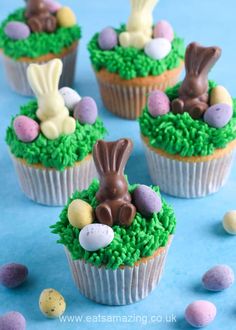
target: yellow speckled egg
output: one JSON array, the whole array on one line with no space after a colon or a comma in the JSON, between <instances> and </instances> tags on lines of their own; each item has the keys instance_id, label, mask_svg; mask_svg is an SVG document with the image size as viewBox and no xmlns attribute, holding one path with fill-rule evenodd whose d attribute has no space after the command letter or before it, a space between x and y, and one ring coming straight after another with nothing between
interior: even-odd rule
<instances>
[{"instance_id":1,"label":"yellow speckled egg","mask_svg":"<svg viewBox=\"0 0 236 330\"><path fill-rule=\"evenodd\" d=\"M71 225L80 229L81 229L87 225L92 223L94 219L94 214L93 209L90 204L82 200L78 199L74 200L68 207L68 219Z\"/></svg>"},{"instance_id":2,"label":"yellow speckled egg","mask_svg":"<svg viewBox=\"0 0 236 330\"><path fill-rule=\"evenodd\" d=\"M39 299L39 307L41 311L44 315L45 316L49 318L55 318L59 317L64 313L66 308L66 304L64 299L62 295L57 291L51 288L50 288L42 291L42 292Z\"/></svg>"},{"instance_id":3,"label":"yellow speckled egg","mask_svg":"<svg viewBox=\"0 0 236 330\"><path fill-rule=\"evenodd\" d=\"M236 235L236 210L231 210L233 211L229 211L224 215L223 222L223 226L226 232L232 235Z\"/></svg>"},{"instance_id":4,"label":"yellow speckled egg","mask_svg":"<svg viewBox=\"0 0 236 330\"><path fill-rule=\"evenodd\" d=\"M68 7L61 7L57 12L56 16L57 20L59 26L64 27L71 27L75 25L77 21L76 17L73 11Z\"/></svg>"},{"instance_id":5,"label":"yellow speckled egg","mask_svg":"<svg viewBox=\"0 0 236 330\"><path fill-rule=\"evenodd\" d=\"M210 97L210 103L211 105L220 104L227 104L231 106L233 105L232 98L230 94L225 87L219 85L212 89Z\"/></svg>"}]
</instances>

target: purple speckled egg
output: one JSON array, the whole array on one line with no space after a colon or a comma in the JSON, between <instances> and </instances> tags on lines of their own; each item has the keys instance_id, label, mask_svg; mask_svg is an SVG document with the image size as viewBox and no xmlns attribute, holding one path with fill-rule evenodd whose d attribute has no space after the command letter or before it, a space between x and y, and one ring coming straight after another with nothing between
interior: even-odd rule
<instances>
[{"instance_id":1,"label":"purple speckled egg","mask_svg":"<svg viewBox=\"0 0 236 330\"><path fill-rule=\"evenodd\" d=\"M213 291L221 291L226 289L230 287L234 282L234 273L232 269L229 266L225 265L217 265L209 270L205 273L202 279L203 286L208 290Z\"/></svg>"},{"instance_id":2,"label":"purple speckled egg","mask_svg":"<svg viewBox=\"0 0 236 330\"><path fill-rule=\"evenodd\" d=\"M85 124L90 124L90 125L94 124L96 120L98 115L98 111L96 103L93 98L89 97L83 97L78 103L75 108L74 111L74 118L78 120L79 120L80 123Z\"/></svg>"},{"instance_id":3,"label":"purple speckled egg","mask_svg":"<svg viewBox=\"0 0 236 330\"><path fill-rule=\"evenodd\" d=\"M13 125L15 132L19 140L23 141L24 142L31 142L35 140L38 136L40 131L40 128L38 123L32 119L26 116L25 116L22 115L15 118Z\"/></svg>"},{"instance_id":4,"label":"purple speckled egg","mask_svg":"<svg viewBox=\"0 0 236 330\"><path fill-rule=\"evenodd\" d=\"M11 312L9 312L1 316L0 317L0 330L25 330L26 328L26 321L24 317L21 313L13 311Z\"/></svg>"},{"instance_id":5,"label":"purple speckled egg","mask_svg":"<svg viewBox=\"0 0 236 330\"><path fill-rule=\"evenodd\" d=\"M19 40L28 38L30 34L30 30L29 26L22 22L12 21L5 26L4 31L7 36L11 39L15 40Z\"/></svg>"},{"instance_id":6,"label":"purple speckled egg","mask_svg":"<svg viewBox=\"0 0 236 330\"><path fill-rule=\"evenodd\" d=\"M174 38L174 33L173 29L171 25L168 21L164 20L162 20L158 22L154 28L154 38L164 38L172 42Z\"/></svg>"},{"instance_id":7,"label":"purple speckled egg","mask_svg":"<svg viewBox=\"0 0 236 330\"><path fill-rule=\"evenodd\" d=\"M154 90L156 91L153 91L149 94L147 104L149 113L154 117L160 116L166 114L170 111L170 101L167 95L163 92L159 90Z\"/></svg>"},{"instance_id":8,"label":"purple speckled egg","mask_svg":"<svg viewBox=\"0 0 236 330\"><path fill-rule=\"evenodd\" d=\"M215 305L208 301L200 300L192 303L186 308L185 313L185 318L188 323L194 327L199 328L204 327L208 325L212 322L213 322L216 316L217 311Z\"/></svg>"},{"instance_id":9,"label":"purple speckled egg","mask_svg":"<svg viewBox=\"0 0 236 330\"><path fill-rule=\"evenodd\" d=\"M54 14L55 13L63 6L58 2L53 0L44 0L44 2L49 11Z\"/></svg>"},{"instance_id":10,"label":"purple speckled egg","mask_svg":"<svg viewBox=\"0 0 236 330\"><path fill-rule=\"evenodd\" d=\"M137 209L143 216L147 216L148 217L152 215L154 213L159 213L162 208L162 203L161 198L157 195L158 194L149 187L145 185L140 185L134 190L133 195L133 201Z\"/></svg>"},{"instance_id":11,"label":"purple speckled egg","mask_svg":"<svg viewBox=\"0 0 236 330\"><path fill-rule=\"evenodd\" d=\"M28 270L26 266L19 264L13 263L9 263L11 264L6 264L0 267L0 283L4 286L8 288L14 288L19 286L24 283L27 278L28 274Z\"/></svg>"},{"instance_id":12,"label":"purple speckled egg","mask_svg":"<svg viewBox=\"0 0 236 330\"><path fill-rule=\"evenodd\" d=\"M100 32L98 40L99 46L102 50L110 50L117 46L118 42L118 38L117 34L115 30L109 27L107 27Z\"/></svg>"},{"instance_id":13,"label":"purple speckled egg","mask_svg":"<svg viewBox=\"0 0 236 330\"><path fill-rule=\"evenodd\" d=\"M204 121L210 126L216 128L221 128L227 125L231 119L233 115L233 110L231 106L227 104L222 104L224 103L220 104L216 104L208 108L204 114Z\"/></svg>"}]
</instances>

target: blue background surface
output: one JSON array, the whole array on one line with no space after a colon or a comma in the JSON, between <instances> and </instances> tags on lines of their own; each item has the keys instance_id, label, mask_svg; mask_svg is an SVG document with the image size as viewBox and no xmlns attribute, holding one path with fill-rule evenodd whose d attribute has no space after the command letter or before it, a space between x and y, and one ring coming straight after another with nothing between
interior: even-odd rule
<instances>
[{"instance_id":1,"label":"blue background surface","mask_svg":"<svg viewBox=\"0 0 236 330\"><path fill-rule=\"evenodd\" d=\"M4 140L6 128L10 121L11 116L18 112L19 106L27 102L27 98L16 95L6 85L2 66L0 66L0 204L1 209L0 224L0 263L17 262L25 264L29 267L30 275L26 284L15 290L10 290L0 287L0 315L13 309L22 312L27 320L28 329L32 330L75 329L79 328L88 329L120 329L124 328L135 329L143 324L148 329L191 329L183 319L184 308L195 299L207 299L215 303L218 309L218 314L215 321L208 329L232 330L236 328L236 286L222 293L208 293L201 286L201 276L209 268L219 263L230 264L236 272L235 238L226 234L222 228L221 220L225 212L230 209L236 209L236 167L234 167L228 184L217 194L203 199L185 200L166 197L175 209L178 221L177 232L168 258L164 276L159 287L145 300L134 305L123 307L106 307L94 303L81 296L75 287L71 277L62 245L55 244L57 237L51 234L49 228L58 218L61 208L51 208L38 205L27 199L20 191ZM236 5L235 0L220 1L210 0L161 0L155 11L155 21L164 18L170 21L179 35L184 37L187 43L197 41L207 45L220 45L224 51L222 57L213 70L211 77L227 87L233 95L236 95L235 36L235 19ZM138 123L119 119L106 111L102 105L97 86L90 65L86 45L90 37L97 31L108 25L118 26L122 22L126 21L129 11L129 0L112 1L98 0L63 1L63 3L72 7L77 14L79 23L83 28L83 34L78 61L75 87L82 96L89 95L96 99L101 115L110 133L109 140L125 136L132 138L135 145L134 150L127 167L127 173L132 183L137 182L151 184L139 136ZM118 321L113 323L93 323L85 321L81 324L63 324L58 320L47 320L41 314L38 307L38 298L42 290L51 286L63 294L67 303L67 315L89 316L108 315L120 316L139 315L143 322L123 323ZM0 17L1 21L9 12L22 5L22 1L12 0L1 6ZM153 314L163 318L172 314L176 316L176 322L145 323Z\"/></svg>"}]
</instances>

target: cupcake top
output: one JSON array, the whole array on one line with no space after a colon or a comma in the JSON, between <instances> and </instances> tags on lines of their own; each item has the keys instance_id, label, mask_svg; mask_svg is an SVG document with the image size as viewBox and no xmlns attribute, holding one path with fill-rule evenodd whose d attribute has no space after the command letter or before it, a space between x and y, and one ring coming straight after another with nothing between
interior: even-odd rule
<instances>
[{"instance_id":1,"label":"cupcake top","mask_svg":"<svg viewBox=\"0 0 236 330\"><path fill-rule=\"evenodd\" d=\"M104 266L111 269L116 269L122 266L132 266L142 258L153 255L158 248L166 246L170 235L174 233L176 221L173 209L161 198L158 186L129 185L124 174L124 169L132 148L132 142L126 138L115 142L98 141L95 145L93 153L95 163L99 176L99 181L95 179L86 191L75 192L62 212L59 220L52 228L54 233L60 236L58 243L63 244L70 252L73 259L83 259L96 266Z\"/></svg>"},{"instance_id":2,"label":"cupcake top","mask_svg":"<svg viewBox=\"0 0 236 330\"><path fill-rule=\"evenodd\" d=\"M129 80L138 77L156 76L162 74L167 70L171 70L180 66L184 56L184 43L182 39L178 38L169 22L164 20L160 21L154 26L153 21L152 12L158 0L131 0L131 13L126 25L122 25L117 30L109 27L94 35L88 46L88 48L93 66L96 71L104 69L111 73L117 73L123 79Z\"/></svg>"},{"instance_id":3,"label":"cupcake top","mask_svg":"<svg viewBox=\"0 0 236 330\"><path fill-rule=\"evenodd\" d=\"M92 98L88 97L81 98L77 92L67 87L58 90L59 82L63 66L61 59L55 59L45 64L40 65L36 64L30 64L27 70L28 81L37 98L37 101L31 101L26 105L21 107L20 114L13 118L10 125L7 130L6 140L11 152L14 156L23 160L29 164L41 165L59 170L64 170L67 166L72 166L77 162L82 160L91 153L94 145L97 140L103 138L106 132L103 123L98 117L98 112L96 104Z\"/></svg>"},{"instance_id":4,"label":"cupcake top","mask_svg":"<svg viewBox=\"0 0 236 330\"><path fill-rule=\"evenodd\" d=\"M148 98L147 105L139 119L142 136L147 139L148 144L152 147L164 150L169 154L178 155L183 157L200 156L207 156L212 154L218 149L225 148L228 144L236 139L236 103L225 88L208 79L208 73L221 55L221 50L217 47L203 47L196 43L192 43L187 47L185 59L186 73L185 79L172 88L167 89L165 93L157 90L151 93Z\"/></svg>"},{"instance_id":5,"label":"cupcake top","mask_svg":"<svg viewBox=\"0 0 236 330\"><path fill-rule=\"evenodd\" d=\"M68 7L64 7L55 0L27 0L26 7L17 10L9 15L2 23L0 29L0 49L3 49L4 54L14 59L26 58L35 58L42 57L48 54L60 54L75 43L81 38L81 29L76 23L76 17L72 10Z\"/></svg>"}]
</instances>

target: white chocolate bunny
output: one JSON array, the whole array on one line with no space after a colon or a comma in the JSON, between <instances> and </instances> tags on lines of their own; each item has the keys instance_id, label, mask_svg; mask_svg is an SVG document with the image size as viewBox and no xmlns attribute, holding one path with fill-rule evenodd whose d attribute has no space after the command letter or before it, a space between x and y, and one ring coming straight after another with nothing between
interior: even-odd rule
<instances>
[{"instance_id":1,"label":"white chocolate bunny","mask_svg":"<svg viewBox=\"0 0 236 330\"><path fill-rule=\"evenodd\" d=\"M159 0L131 0L131 14L128 21L126 28L126 32L120 33L119 40L122 47L134 47L138 49L143 49L150 40L152 36L153 17L152 14L154 8Z\"/></svg>"},{"instance_id":2,"label":"white chocolate bunny","mask_svg":"<svg viewBox=\"0 0 236 330\"><path fill-rule=\"evenodd\" d=\"M36 114L41 122L40 127L42 132L48 139L53 140L58 138L62 134L68 135L73 133L75 131L76 125L75 119L69 116L69 110L65 107L65 103L63 98L59 92L59 82L63 66L61 59L55 59L43 65L34 64L30 64L27 70L27 75L29 83L38 101L38 109Z\"/></svg>"}]
</instances>

